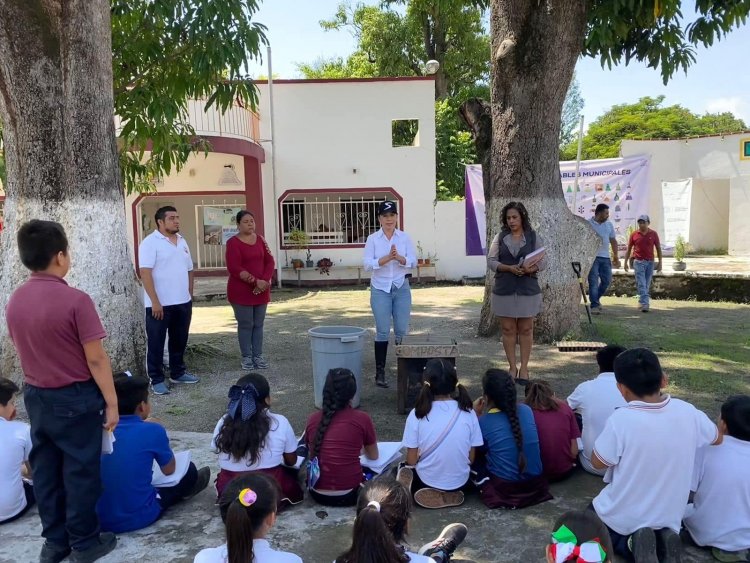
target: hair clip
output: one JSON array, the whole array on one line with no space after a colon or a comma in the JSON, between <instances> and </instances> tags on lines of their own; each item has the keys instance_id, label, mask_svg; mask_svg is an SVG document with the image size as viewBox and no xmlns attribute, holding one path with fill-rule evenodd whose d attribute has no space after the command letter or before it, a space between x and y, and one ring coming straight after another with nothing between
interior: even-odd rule
<instances>
[{"instance_id":1,"label":"hair clip","mask_svg":"<svg viewBox=\"0 0 750 563\"><path fill-rule=\"evenodd\" d=\"M370 501L369 501L366 507L371 507L375 508L376 511L380 512L381 508L381 506L379 502L372 500Z\"/></svg>"},{"instance_id":2,"label":"hair clip","mask_svg":"<svg viewBox=\"0 0 750 563\"><path fill-rule=\"evenodd\" d=\"M241 490L239 494L238 498L240 502L243 506L248 507L255 503L257 500L257 494L253 490L249 488L244 488L246 489Z\"/></svg>"},{"instance_id":3,"label":"hair clip","mask_svg":"<svg viewBox=\"0 0 750 563\"><path fill-rule=\"evenodd\" d=\"M430 382L425 380L423 383L425 386L430 387Z\"/></svg>"},{"instance_id":4,"label":"hair clip","mask_svg":"<svg viewBox=\"0 0 750 563\"><path fill-rule=\"evenodd\" d=\"M128 370L124 371L124 373L127 377L131 378L133 377L132 373Z\"/></svg>"}]
</instances>

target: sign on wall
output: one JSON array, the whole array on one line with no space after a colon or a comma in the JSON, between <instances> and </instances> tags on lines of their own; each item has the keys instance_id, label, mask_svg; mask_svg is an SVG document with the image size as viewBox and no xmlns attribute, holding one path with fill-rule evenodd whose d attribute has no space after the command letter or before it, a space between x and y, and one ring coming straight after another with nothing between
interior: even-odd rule
<instances>
[{"instance_id":1,"label":"sign on wall","mask_svg":"<svg viewBox=\"0 0 750 563\"><path fill-rule=\"evenodd\" d=\"M577 191L575 186L576 170L576 161L560 161L560 175L564 197L572 213L588 219L593 216L595 207L602 202L610 206L610 220L614 225L618 242L622 245L627 243L628 227L635 226L637 218L640 214L648 214L650 155L637 155L623 158L580 161ZM486 253L486 232L484 196L481 169L481 165L466 165L466 249L467 255L478 255ZM472 222L472 216L477 218Z\"/></svg>"},{"instance_id":2,"label":"sign on wall","mask_svg":"<svg viewBox=\"0 0 750 563\"><path fill-rule=\"evenodd\" d=\"M663 229L662 246L669 248L674 247L677 238L680 234L686 242L690 240L690 224L692 189L692 178L669 182L662 182L662 189L664 224Z\"/></svg>"},{"instance_id":3,"label":"sign on wall","mask_svg":"<svg viewBox=\"0 0 750 563\"><path fill-rule=\"evenodd\" d=\"M238 212L244 208L240 207L211 206L203 206L203 243L206 245L226 245L228 239L235 235L238 231L235 219Z\"/></svg>"}]
</instances>

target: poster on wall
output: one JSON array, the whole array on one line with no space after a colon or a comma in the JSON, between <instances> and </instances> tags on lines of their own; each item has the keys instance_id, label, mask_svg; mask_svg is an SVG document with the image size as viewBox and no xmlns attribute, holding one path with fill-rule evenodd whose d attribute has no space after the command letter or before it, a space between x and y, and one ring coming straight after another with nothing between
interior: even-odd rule
<instances>
[{"instance_id":1,"label":"poster on wall","mask_svg":"<svg viewBox=\"0 0 750 563\"><path fill-rule=\"evenodd\" d=\"M602 202L610 206L610 220L613 224L620 247L626 245L630 228L635 229L637 217L641 214L648 214L650 155L637 155L623 158L580 161L578 187L575 191L576 161L564 161L559 163L563 193L569 209L575 214L587 219L593 216L596 206ZM486 253L486 233L485 206L481 165L466 165L466 255L478 255Z\"/></svg>"},{"instance_id":2,"label":"poster on wall","mask_svg":"<svg viewBox=\"0 0 750 563\"><path fill-rule=\"evenodd\" d=\"M690 240L690 224L692 189L692 178L668 182L662 182L663 214L663 230L662 245L669 250L674 247L677 238L680 234L686 242Z\"/></svg>"},{"instance_id":3,"label":"poster on wall","mask_svg":"<svg viewBox=\"0 0 750 563\"><path fill-rule=\"evenodd\" d=\"M237 214L243 207L209 206L203 206L203 241L204 245L226 245L228 239L235 235L238 231L235 220Z\"/></svg>"}]
</instances>

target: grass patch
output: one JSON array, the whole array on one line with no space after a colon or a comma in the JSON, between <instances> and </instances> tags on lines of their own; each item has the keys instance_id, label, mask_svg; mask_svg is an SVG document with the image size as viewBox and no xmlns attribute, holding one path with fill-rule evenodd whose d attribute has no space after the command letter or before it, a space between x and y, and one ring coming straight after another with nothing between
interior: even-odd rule
<instances>
[{"instance_id":1,"label":"grass patch","mask_svg":"<svg viewBox=\"0 0 750 563\"><path fill-rule=\"evenodd\" d=\"M165 412L169 414L179 416L188 414L190 411L190 409L182 406L173 405L166 408Z\"/></svg>"}]
</instances>

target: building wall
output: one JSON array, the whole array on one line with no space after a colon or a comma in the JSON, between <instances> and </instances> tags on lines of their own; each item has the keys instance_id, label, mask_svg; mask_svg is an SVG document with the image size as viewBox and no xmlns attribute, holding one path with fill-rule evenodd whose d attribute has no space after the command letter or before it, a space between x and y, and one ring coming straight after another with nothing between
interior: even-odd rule
<instances>
[{"instance_id":1,"label":"building wall","mask_svg":"<svg viewBox=\"0 0 750 563\"><path fill-rule=\"evenodd\" d=\"M729 231L728 242L729 254L736 255L750 255L750 204L750 174L746 174L741 176L737 176L730 179L730 200L729 223L730 227Z\"/></svg>"},{"instance_id":2,"label":"building wall","mask_svg":"<svg viewBox=\"0 0 750 563\"><path fill-rule=\"evenodd\" d=\"M435 206L435 221L434 225L436 237L440 242L437 254L436 275L439 279L456 281L466 277L475 278L485 276L487 265L485 256L466 256L466 210L464 201L438 201Z\"/></svg>"}]
</instances>

